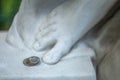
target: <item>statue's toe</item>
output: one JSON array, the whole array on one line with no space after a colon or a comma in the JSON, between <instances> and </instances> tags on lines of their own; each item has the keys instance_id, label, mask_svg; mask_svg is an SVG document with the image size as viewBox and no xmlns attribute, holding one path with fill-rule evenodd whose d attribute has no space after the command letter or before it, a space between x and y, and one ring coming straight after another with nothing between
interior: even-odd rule
<instances>
[{"instance_id":1,"label":"statue's toe","mask_svg":"<svg viewBox=\"0 0 120 80\"><path fill-rule=\"evenodd\" d=\"M50 64L54 64L60 61L63 56L67 54L70 48L70 47L66 45L65 47L65 44L62 42L58 42L49 52L44 55L42 59L44 63Z\"/></svg>"},{"instance_id":2,"label":"statue's toe","mask_svg":"<svg viewBox=\"0 0 120 80\"><path fill-rule=\"evenodd\" d=\"M40 40L35 42L33 45L33 49L37 51L40 51L52 46L56 43L56 39L53 38L55 37L47 36L45 37L44 38Z\"/></svg>"}]
</instances>

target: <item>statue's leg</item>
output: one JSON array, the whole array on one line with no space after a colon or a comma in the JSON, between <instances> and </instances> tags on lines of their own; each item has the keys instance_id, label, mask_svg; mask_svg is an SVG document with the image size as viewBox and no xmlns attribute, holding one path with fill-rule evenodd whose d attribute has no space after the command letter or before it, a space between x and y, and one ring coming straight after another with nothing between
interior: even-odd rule
<instances>
[{"instance_id":1,"label":"statue's leg","mask_svg":"<svg viewBox=\"0 0 120 80\"><path fill-rule=\"evenodd\" d=\"M26 46L30 48L30 47L34 41L34 37L39 27L38 24L42 23L43 18L47 16L51 11L53 9L57 6L64 2L64 0L22 0L22 2L19 10L15 17L12 25L9 31L7 39L7 42L14 46L18 48L18 47L24 49Z\"/></svg>"},{"instance_id":2,"label":"statue's leg","mask_svg":"<svg viewBox=\"0 0 120 80\"><path fill-rule=\"evenodd\" d=\"M67 54L73 45L90 29L98 22L103 18L108 11L117 0L68 0L56 8L51 12L43 23L43 24L40 25L40 29L37 36L36 35L36 40L34 45L33 46L34 49L38 51L45 49L51 46L53 46L53 48L47 53L43 56L43 60L44 62L49 64L53 64L59 61L61 58L62 57Z\"/></svg>"}]
</instances>

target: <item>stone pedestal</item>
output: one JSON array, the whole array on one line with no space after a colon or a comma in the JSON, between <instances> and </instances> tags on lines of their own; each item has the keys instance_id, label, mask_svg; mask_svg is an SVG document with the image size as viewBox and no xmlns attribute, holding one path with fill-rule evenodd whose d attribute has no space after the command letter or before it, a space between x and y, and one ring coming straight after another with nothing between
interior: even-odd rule
<instances>
[{"instance_id":1,"label":"stone pedestal","mask_svg":"<svg viewBox=\"0 0 120 80\"><path fill-rule=\"evenodd\" d=\"M33 54L32 52L23 50L24 51L18 50L16 50L7 45L4 40L6 33L1 33L0 36L0 80L96 80L96 75L95 70L93 64L91 60L91 58L95 55L93 50L87 46L83 43L77 46L80 46L78 47L77 47L71 51L69 55L65 57L58 63L54 65L49 65L42 63L39 65L32 67L30 67L23 65L23 60L28 57L33 56L40 56L41 53L37 53Z\"/></svg>"}]
</instances>

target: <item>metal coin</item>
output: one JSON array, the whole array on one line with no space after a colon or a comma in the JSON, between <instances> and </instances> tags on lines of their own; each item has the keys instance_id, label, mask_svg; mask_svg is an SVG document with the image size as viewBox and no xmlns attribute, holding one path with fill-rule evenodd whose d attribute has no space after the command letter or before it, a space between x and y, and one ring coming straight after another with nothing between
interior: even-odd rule
<instances>
[{"instance_id":1,"label":"metal coin","mask_svg":"<svg viewBox=\"0 0 120 80\"><path fill-rule=\"evenodd\" d=\"M27 66L35 66L39 64L40 64L40 58L36 56L32 56L32 57L27 58L23 60L23 64Z\"/></svg>"}]
</instances>

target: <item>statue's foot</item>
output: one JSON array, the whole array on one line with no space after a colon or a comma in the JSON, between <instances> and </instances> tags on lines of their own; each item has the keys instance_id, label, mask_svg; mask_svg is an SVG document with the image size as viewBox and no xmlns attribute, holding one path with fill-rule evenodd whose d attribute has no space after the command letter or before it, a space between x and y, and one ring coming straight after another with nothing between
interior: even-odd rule
<instances>
[{"instance_id":1,"label":"statue's foot","mask_svg":"<svg viewBox=\"0 0 120 80\"><path fill-rule=\"evenodd\" d=\"M75 6L71 5L73 4L72 2L74 2L74 4L74 5L78 3L75 1L74 1L68 2L70 1L66 2L52 11L48 16L44 22L40 27L40 29L37 36L36 41L33 48L38 51L43 50L49 47L50 47L54 46L53 47L48 53L44 55L43 60L44 62L49 64L53 64L59 61L61 58L62 57L67 54L75 42L79 39L81 34L80 35L81 31L79 31L81 27L79 27L77 23L78 23L78 18L76 18L77 14L76 15L72 15L77 10L72 9L76 7L77 9L77 6ZM64 7L63 6L67 5L68 3L68 6ZM72 17L74 19L71 19L71 15ZM64 10L68 10L69 11L64 11ZM70 10L71 8L72 10L72 11ZM71 7L70 9L68 8ZM65 8L67 9L64 9Z\"/></svg>"},{"instance_id":2,"label":"statue's foot","mask_svg":"<svg viewBox=\"0 0 120 80\"><path fill-rule=\"evenodd\" d=\"M85 1L79 0L69 0L71 1L67 1L56 8L48 15L46 19L42 25L40 25L40 29L37 36L36 40L33 46L33 48L37 51L43 50L48 48L52 46L52 49L47 53L43 56L43 60L45 63L52 64L57 63L61 58L62 57L68 53L71 48L86 32L92 27L106 14L107 10L108 9L109 9L112 4L113 3L109 4L109 5L103 4L103 2L99 0L99 1L94 0L94 3L89 0ZM90 7L91 11L90 13L89 9ZM100 15L101 11L103 15ZM106 5L105 9L104 7ZM103 7L103 8L100 7L104 6Z\"/></svg>"}]
</instances>

